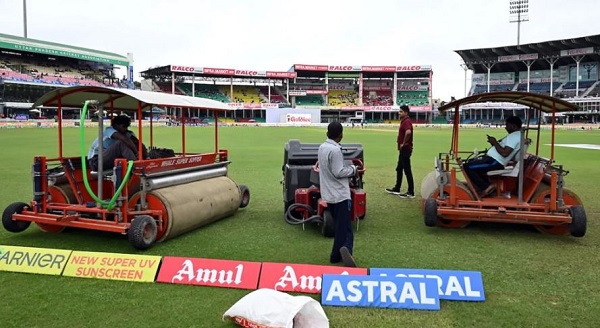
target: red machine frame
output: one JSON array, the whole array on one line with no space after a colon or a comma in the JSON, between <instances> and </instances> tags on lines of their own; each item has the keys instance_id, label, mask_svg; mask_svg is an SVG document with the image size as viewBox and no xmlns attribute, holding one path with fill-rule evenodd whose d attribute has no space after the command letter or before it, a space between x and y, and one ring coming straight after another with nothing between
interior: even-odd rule
<instances>
[{"instance_id":1,"label":"red machine frame","mask_svg":"<svg viewBox=\"0 0 600 328\"><path fill-rule=\"evenodd\" d=\"M155 93L140 91L98 87L72 87L50 92L38 100L34 105L54 106L58 108L57 114L58 130L58 158L49 158L42 156L36 156L33 163L34 197L30 203L13 203L4 211L3 222L7 230L15 232L23 231L34 221L42 231L57 233L68 227L88 229L127 234L134 247L141 249L149 248L155 241L162 241L168 226L167 209L143 191L145 179L162 175L172 172L185 172L198 168L226 168L229 164L227 150L218 148L218 112L228 110L227 106L216 101L166 94L157 95L156 102L147 100L153 98ZM83 173L81 157L68 157L63 155L63 119L62 110L64 106L74 107L83 103L82 99L96 99L103 98L101 104L106 105L111 116L114 111L136 112L138 129L138 159L133 162L133 170L127 175L128 162L124 159L115 160L115 174L109 179L100 173L94 174L89 168ZM142 111L153 106L181 107L181 153L174 157L151 159L142 159L143 129ZM186 109L207 109L213 111L215 121L214 152L209 153L191 154L186 151ZM97 204L84 187L84 173L94 191L102 181L100 200L115 197L115 206L111 208ZM242 208L249 202L249 194L247 188L240 186L242 194ZM149 129L150 141L149 146L153 147L153 121L151 112ZM134 217L148 217L156 222L155 232L148 218L137 220L138 224L132 224ZM69 184L67 188L59 188L56 184ZM57 169L48 169L48 165L55 165ZM130 176L119 192L119 187L126 180ZM137 197L132 197L137 191L141 191Z\"/></svg>"},{"instance_id":2,"label":"red machine frame","mask_svg":"<svg viewBox=\"0 0 600 328\"><path fill-rule=\"evenodd\" d=\"M327 203L320 197L320 188L317 186L312 186L308 188L299 188L295 190L295 204L290 206L289 212L295 211L298 215L303 216L299 223L314 221L320 222L322 234L327 237L333 237L335 233L335 227L332 216L327 207ZM366 214L366 193L363 187L363 182L362 178L366 169L362 161L357 158L353 158L352 163L357 166L357 175L351 179L350 186L352 208L351 209L351 221L357 221L364 218ZM319 161L313 167L313 171L319 173ZM291 214L285 213L286 216ZM316 211L312 210L316 208Z\"/></svg>"},{"instance_id":3,"label":"red machine frame","mask_svg":"<svg viewBox=\"0 0 600 328\"><path fill-rule=\"evenodd\" d=\"M532 93L512 92L494 92L467 97L445 105L439 108L441 113L454 108L454 116L451 145L449 153L441 153L436 161L436 175L437 188L428 195L423 195L424 200L423 209L426 226L439 226L449 228L461 228L474 221L528 224L543 232L551 234L570 234L577 237L585 236L587 219L581 200L573 191L564 188L564 176L570 172L555 163L554 152L556 121L556 112L577 111L576 105L554 97ZM490 177L497 187L497 193L491 197L481 198L464 172L462 156L472 156L475 152L459 150L459 136L460 124L459 107L466 104L483 102L510 102L528 106L529 110L522 134L522 145L525 144L530 131L537 131L534 152L527 152L527 147L521 147L517 157L520 163L518 177L509 177L501 174ZM541 124L541 113L551 113L551 133L550 158L544 158L539 155ZM539 113L537 127L530 126L531 109ZM465 178L464 182L457 179L457 171L461 171Z\"/></svg>"}]
</instances>

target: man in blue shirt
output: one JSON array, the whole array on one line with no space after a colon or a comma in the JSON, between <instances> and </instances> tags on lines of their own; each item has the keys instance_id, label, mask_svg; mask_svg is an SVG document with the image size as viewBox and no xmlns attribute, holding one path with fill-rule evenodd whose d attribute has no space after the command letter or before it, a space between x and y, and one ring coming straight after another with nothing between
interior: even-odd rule
<instances>
[{"instance_id":1,"label":"man in blue shirt","mask_svg":"<svg viewBox=\"0 0 600 328\"><path fill-rule=\"evenodd\" d=\"M328 139L324 143L320 145L318 152L319 174L319 178L321 198L327 203L327 208L332 215L335 225L335 230L334 241L330 257L330 262L333 263L343 262L345 266L352 267L357 267L353 257L353 232L351 222L351 194L349 184L349 178L357 174L357 169L355 165L345 165L340 143L343 137L343 128L340 122L333 122L328 125L327 134Z\"/></svg>"},{"instance_id":2,"label":"man in blue shirt","mask_svg":"<svg viewBox=\"0 0 600 328\"><path fill-rule=\"evenodd\" d=\"M102 150L103 160L103 169L113 169L115 158L124 158L130 160L138 160L138 141L134 134L127 129L131 123L130 117L124 115L120 115L113 118L110 126L106 128L103 134ZM88 151L88 163L91 170L98 170L98 159L99 143L97 137ZM143 146L143 152L146 152L145 146ZM145 159L147 154L143 154Z\"/></svg>"},{"instance_id":3,"label":"man in blue shirt","mask_svg":"<svg viewBox=\"0 0 600 328\"><path fill-rule=\"evenodd\" d=\"M493 136L487 136L487 141L492 146L485 155L475 160L464 163L463 168L465 172L482 197L490 196L495 190L495 186L491 184L487 176L488 171L503 169L512 158L513 158L520 148L521 138L521 130L522 122L520 117L512 116L506 119L506 131L510 134L498 142Z\"/></svg>"}]
</instances>

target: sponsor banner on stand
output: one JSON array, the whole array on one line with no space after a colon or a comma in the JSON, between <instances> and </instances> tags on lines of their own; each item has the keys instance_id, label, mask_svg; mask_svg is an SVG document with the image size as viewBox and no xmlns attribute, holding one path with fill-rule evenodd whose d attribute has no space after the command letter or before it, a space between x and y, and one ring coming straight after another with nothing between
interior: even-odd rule
<instances>
[{"instance_id":1,"label":"sponsor banner on stand","mask_svg":"<svg viewBox=\"0 0 600 328\"><path fill-rule=\"evenodd\" d=\"M280 123L295 124L308 124L312 123L312 115L310 114L296 114L288 113L284 115L282 115L282 122Z\"/></svg>"},{"instance_id":2,"label":"sponsor banner on stand","mask_svg":"<svg viewBox=\"0 0 600 328\"><path fill-rule=\"evenodd\" d=\"M266 77L269 78L293 78L297 77L297 72L283 72L267 71L266 73Z\"/></svg>"},{"instance_id":3,"label":"sponsor banner on stand","mask_svg":"<svg viewBox=\"0 0 600 328\"><path fill-rule=\"evenodd\" d=\"M241 76L260 77L265 77L267 72L263 71L243 70L237 70L237 68L234 72L234 75L237 76Z\"/></svg>"},{"instance_id":4,"label":"sponsor banner on stand","mask_svg":"<svg viewBox=\"0 0 600 328\"><path fill-rule=\"evenodd\" d=\"M362 71L367 72L395 72L396 70L396 66L362 66Z\"/></svg>"},{"instance_id":5,"label":"sponsor banner on stand","mask_svg":"<svg viewBox=\"0 0 600 328\"><path fill-rule=\"evenodd\" d=\"M140 282L154 282L155 276L160 264L161 256L152 256L125 254L109 253L91 252L73 251L63 273L64 276L113 280L131 281Z\"/></svg>"},{"instance_id":6,"label":"sponsor banner on stand","mask_svg":"<svg viewBox=\"0 0 600 328\"><path fill-rule=\"evenodd\" d=\"M279 104L277 103L227 103L228 106L232 109L258 109L275 108L279 108Z\"/></svg>"},{"instance_id":7,"label":"sponsor banner on stand","mask_svg":"<svg viewBox=\"0 0 600 328\"><path fill-rule=\"evenodd\" d=\"M510 62L527 60L531 60L538 59L538 53L532 53L528 54L509 55L505 56L498 56L498 62Z\"/></svg>"},{"instance_id":8,"label":"sponsor banner on stand","mask_svg":"<svg viewBox=\"0 0 600 328\"><path fill-rule=\"evenodd\" d=\"M326 95L328 92L325 90L306 90L306 94L309 95L316 95L314 94Z\"/></svg>"},{"instance_id":9,"label":"sponsor banner on stand","mask_svg":"<svg viewBox=\"0 0 600 328\"><path fill-rule=\"evenodd\" d=\"M386 91L391 93L392 92L392 88L388 86L364 86L363 89L365 91Z\"/></svg>"},{"instance_id":10,"label":"sponsor banner on stand","mask_svg":"<svg viewBox=\"0 0 600 328\"><path fill-rule=\"evenodd\" d=\"M368 307L426 310L440 310L440 301L437 291L437 285L435 279L395 277L356 275L336 275L324 274L323 279L323 289L321 295L321 304L333 306Z\"/></svg>"},{"instance_id":11,"label":"sponsor banner on stand","mask_svg":"<svg viewBox=\"0 0 600 328\"><path fill-rule=\"evenodd\" d=\"M431 71L431 65L414 65L410 66L398 66L396 67L396 71L400 72L403 71Z\"/></svg>"},{"instance_id":12,"label":"sponsor banner on stand","mask_svg":"<svg viewBox=\"0 0 600 328\"><path fill-rule=\"evenodd\" d=\"M422 269L409 269L387 268L370 268L369 274L373 276L413 278L422 278L433 279L436 283L436 289L440 299L464 301L484 301L485 297L481 272L471 271L436 270Z\"/></svg>"},{"instance_id":13,"label":"sponsor banner on stand","mask_svg":"<svg viewBox=\"0 0 600 328\"><path fill-rule=\"evenodd\" d=\"M209 75L219 75L230 76L235 74L235 70L233 69L213 68L203 68L203 73Z\"/></svg>"},{"instance_id":14,"label":"sponsor banner on stand","mask_svg":"<svg viewBox=\"0 0 600 328\"><path fill-rule=\"evenodd\" d=\"M561 57L570 56L593 54L594 52L594 47L588 47L586 48L582 48L566 50L562 50L560 51L560 55Z\"/></svg>"},{"instance_id":15,"label":"sponsor banner on stand","mask_svg":"<svg viewBox=\"0 0 600 328\"><path fill-rule=\"evenodd\" d=\"M256 289L258 284L259 277L261 270L261 262L253 262L196 258L172 257L164 257L156 282L166 283L207 286L231 288L244 289Z\"/></svg>"},{"instance_id":16,"label":"sponsor banner on stand","mask_svg":"<svg viewBox=\"0 0 600 328\"><path fill-rule=\"evenodd\" d=\"M346 275L352 274L355 275L367 275L367 268L352 268L336 266L327 266L300 264L275 263L263 262L261 275L258 288L268 288L286 292L296 292L317 294L321 292L323 274Z\"/></svg>"},{"instance_id":17,"label":"sponsor banner on stand","mask_svg":"<svg viewBox=\"0 0 600 328\"><path fill-rule=\"evenodd\" d=\"M289 96L306 96L307 94L307 92L303 90L290 90L289 92Z\"/></svg>"},{"instance_id":18,"label":"sponsor banner on stand","mask_svg":"<svg viewBox=\"0 0 600 328\"><path fill-rule=\"evenodd\" d=\"M402 86L398 86L398 91L427 91L428 89L428 87L424 85L414 85L408 86L400 85Z\"/></svg>"},{"instance_id":19,"label":"sponsor banner on stand","mask_svg":"<svg viewBox=\"0 0 600 328\"><path fill-rule=\"evenodd\" d=\"M360 72L362 68L361 66L351 66L335 65L331 65L328 67L328 71L353 71Z\"/></svg>"},{"instance_id":20,"label":"sponsor banner on stand","mask_svg":"<svg viewBox=\"0 0 600 328\"><path fill-rule=\"evenodd\" d=\"M356 87L352 85L336 84L329 84L328 87L329 90L354 90L355 88Z\"/></svg>"},{"instance_id":21,"label":"sponsor banner on stand","mask_svg":"<svg viewBox=\"0 0 600 328\"><path fill-rule=\"evenodd\" d=\"M294 66L294 70L299 71L326 71L328 70L328 66L326 65L311 65L299 64L295 64Z\"/></svg>"},{"instance_id":22,"label":"sponsor banner on stand","mask_svg":"<svg viewBox=\"0 0 600 328\"><path fill-rule=\"evenodd\" d=\"M72 252L71 250L50 249L0 245L0 271L4 271L53 275L61 275Z\"/></svg>"},{"instance_id":23,"label":"sponsor banner on stand","mask_svg":"<svg viewBox=\"0 0 600 328\"><path fill-rule=\"evenodd\" d=\"M172 72L179 72L192 73L196 73L203 74L203 69L198 67L188 66L175 65L171 65L170 68Z\"/></svg>"}]
</instances>

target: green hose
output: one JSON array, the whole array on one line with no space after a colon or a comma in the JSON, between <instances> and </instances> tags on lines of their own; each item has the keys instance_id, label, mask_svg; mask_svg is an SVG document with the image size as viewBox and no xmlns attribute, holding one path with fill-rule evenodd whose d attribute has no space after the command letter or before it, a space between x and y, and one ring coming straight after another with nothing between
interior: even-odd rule
<instances>
[{"instance_id":1,"label":"green hose","mask_svg":"<svg viewBox=\"0 0 600 328\"><path fill-rule=\"evenodd\" d=\"M84 119L87 113L87 108L90 101L85 101L82 111L80 122L80 147L82 167L83 177L85 187L87 191L92 198L106 209L111 210L115 207L115 203L122 190L127 183L130 177L133 166L133 161L128 161L127 171L124 179L115 193L109 202L103 200L98 197L93 191L89 184L87 174L86 151L84 134L85 130L85 121ZM103 145L103 140L98 140L99 146ZM99 183L103 183L101 181L102 177L100 175L99 179ZM103 173L97 172L101 175Z\"/></svg>"}]
</instances>

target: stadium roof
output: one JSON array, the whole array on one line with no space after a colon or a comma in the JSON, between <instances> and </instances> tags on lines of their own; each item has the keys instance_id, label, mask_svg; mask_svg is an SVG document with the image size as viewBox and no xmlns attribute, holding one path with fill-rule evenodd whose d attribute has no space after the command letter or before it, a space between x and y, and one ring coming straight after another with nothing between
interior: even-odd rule
<instances>
[{"instance_id":1,"label":"stadium roof","mask_svg":"<svg viewBox=\"0 0 600 328\"><path fill-rule=\"evenodd\" d=\"M61 57L66 57L95 62L106 63L123 66L129 66L128 57L112 53L96 50L73 46L39 40L14 36L0 33L0 49L12 50L13 51L37 53L47 55Z\"/></svg>"},{"instance_id":2,"label":"stadium roof","mask_svg":"<svg viewBox=\"0 0 600 328\"><path fill-rule=\"evenodd\" d=\"M459 50L455 51L463 60L474 73L487 73L487 66L492 65L490 72L516 72L526 70L527 66L523 61L534 60L530 70L543 70L551 68L548 60L555 61L554 67L567 65L576 63L572 57L583 56L581 63L600 61L600 35L593 35L583 37L550 41L535 43L490 48Z\"/></svg>"},{"instance_id":3,"label":"stadium roof","mask_svg":"<svg viewBox=\"0 0 600 328\"><path fill-rule=\"evenodd\" d=\"M506 91L504 92L495 92L479 94L463 98L449 103L439 107L438 110L442 112L464 105L475 103L494 102L505 102L514 103L541 110L546 113L559 112L564 112L577 111L579 107L575 104L561 99L542 94L514 91Z\"/></svg>"},{"instance_id":4,"label":"stadium roof","mask_svg":"<svg viewBox=\"0 0 600 328\"><path fill-rule=\"evenodd\" d=\"M101 104L107 108L112 100L113 105L113 109L125 111L137 111L138 105L138 101L142 103L142 109L147 107L158 106L219 110L224 111L232 110L228 105L214 100L202 98L155 92L126 89L121 89L105 87L76 86L74 87L61 88L49 92L41 97L34 103L32 107L37 107L41 106L50 107L58 107L59 99L62 107L72 107L77 108L82 107L86 100L98 100Z\"/></svg>"}]
</instances>

